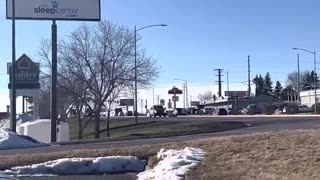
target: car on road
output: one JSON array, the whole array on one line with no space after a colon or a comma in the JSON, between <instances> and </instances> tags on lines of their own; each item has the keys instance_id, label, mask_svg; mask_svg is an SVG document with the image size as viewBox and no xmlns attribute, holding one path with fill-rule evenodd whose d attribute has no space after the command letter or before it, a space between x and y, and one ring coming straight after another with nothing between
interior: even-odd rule
<instances>
[{"instance_id":1,"label":"car on road","mask_svg":"<svg viewBox=\"0 0 320 180\"><path fill-rule=\"evenodd\" d=\"M187 113L186 109L182 108L176 108L177 112L177 115L187 115Z\"/></svg>"},{"instance_id":2,"label":"car on road","mask_svg":"<svg viewBox=\"0 0 320 180\"><path fill-rule=\"evenodd\" d=\"M242 110L242 113L246 115L250 115L261 114L262 110L261 109L258 105L254 104L249 104L247 107Z\"/></svg>"},{"instance_id":3,"label":"car on road","mask_svg":"<svg viewBox=\"0 0 320 180\"><path fill-rule=\"evenodd\" d=\"M226 109L224 108L219 108L218 113L218 115L228 115L228 113Z\"/></svg>"},{"instance_id":4,"label":"car on road","mask_svg":"<svg viewBox=\"0 0 320 180\"><path fill-rule=\"evenodd\" d=\"M162 117L160 116L166 117L167 115L166 110L163 106L159 105L155 105L151 107L148 111L147 115L150 117L155 117L157 116Z\"/></svg>"},{"instance_id":5,"label":"car on road","mask_svg":"<svg viewBox=\"0 0 320 180\"><path fill-rule=\"evenodd\" d=\"M211 115L215 112L215 108L213 107L205 107L203 111L204 114L208 114Z\"/></svg>"}]
</instances>

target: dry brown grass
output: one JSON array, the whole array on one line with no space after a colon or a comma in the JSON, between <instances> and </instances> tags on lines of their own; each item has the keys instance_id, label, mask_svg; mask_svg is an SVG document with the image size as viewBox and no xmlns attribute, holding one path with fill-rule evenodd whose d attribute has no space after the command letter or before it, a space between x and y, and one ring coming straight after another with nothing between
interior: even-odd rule
<instances>
[{"instance_id":1,"label":"dry brown grass","mask_svg":"<svg viewBox=\"0 0 320 180\"><path fill-rule=\"evenodd\" d=\"M18 165L23 165L42 162L59 158L68 157L92 157L112 155L132 155L144 158L153 157L149 164L155 164L154 157L161 147L181 149L187 146L194 147L198 147L204 149L207 153L205 160L193 170L188 173L185 179L203 179L207 180L220 179L286 179L290 180L301 179L319 179L320 175L320 131L293 131L291 132L285 132L249 135L236 137L218 138L213 138L194 141L175 143L171 143L155 145L123 148L112 148L102 150L78 151L56 153L40 154L24 156L25 155L13 156L0 156L0 169L7 168Z\"/></svg>"}]
</instances>

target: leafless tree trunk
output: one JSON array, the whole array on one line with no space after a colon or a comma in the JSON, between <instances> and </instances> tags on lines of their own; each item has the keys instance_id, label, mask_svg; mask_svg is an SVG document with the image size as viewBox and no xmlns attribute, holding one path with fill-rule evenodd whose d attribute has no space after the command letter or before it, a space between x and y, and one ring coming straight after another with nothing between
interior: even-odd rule
<instances>
[{"instance_id":1,"label":"leafless tree trunk","mask_svg":"<svg viewBox=\"0 0 320 180\"><path fill-rule=\"evenodd\" d=\"M85 99L85 104L91 109L94 114L95 128L95 138L100 138L100 113L102 108L113 93L118 92L117 87L122 86L124 90L132 85L134 78L134 31L125 27L116 25L102 20L97 26L82 25L71 33L67 39L62 40L58 47L59 54L58 55L59 67L58 71L59 75L58 82L59 86L64 87L71 94L81 99ZM137 56L138 83L140 88L148 88L158 75L158 68L156 65L156 61L146 55L145 50L139 50ZM48 59L48 51L44 51L42 58ZM50 68L50 60L46 65Z\"/></svg>"}]
</instances>

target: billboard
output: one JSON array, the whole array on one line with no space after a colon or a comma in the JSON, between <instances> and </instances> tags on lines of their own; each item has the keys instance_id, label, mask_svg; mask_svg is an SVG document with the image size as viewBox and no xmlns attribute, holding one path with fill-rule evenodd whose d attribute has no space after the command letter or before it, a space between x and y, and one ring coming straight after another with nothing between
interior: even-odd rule
<instances>
[{"instance_id":1,"label":"billboard","mask_svg":"<svg viewBox=\"0 0 320 180\"><path fill-rule=\"evenodd\" d=\"M191 106L196 106L200 105L200 102L198 101L191 101Z\"/></svg>"},{"instance_id":2,"label":"billboard","mask_svg":"<svg viewBox=\"0 0 320 180\"><path fill-rule=\"evenodd\" d=\"M243 97L247 96L248 92L246 91L225 91L225 96L234 97Z\"/></svg>"},{"instance_id":3,"label":"billboard","mask_svg":"<svg viewBox=\"0 0 320 180\"><path fill-rule=\"evenodd\" d=\"M33 62L27 55L23 54L16 62L16 74L15 72L16 88L19 89L29 89L40 88L39 80L40 68L40 64L38 63ZM12 67L11 63L7 63L7 72L10 76L9 81L9 90L11 87L11 75Z\"/></svg>"},{"instance_id":4,"label":"billboard","mask_svg":"<svg viewBox=\"0 0 320 180\"><path fill-rule=\"evenodd\" d=\"M174 87L168 91L168 94L182 94L183 93L182 90L179 89L175 87Z\"/></svg>"},{"instance_id":5,"label":"billboard","mask_svg":"<svg viewBox=\"0 0 320 180\"><path fill-rule=\"evenodd\" d=\"M90 21L99 21L101 17L100 0L15 0L15 19L32 20L69 20ZM12 0L6 0L6 13L7 19L12 19Z\"/></svg>"},{"instance_id":6,"label":"billboard","mask_svg":"<svg viewBox=\"0 0 320 180\"><path fill-rule=\"evenodd\" d=\"M120 106L134 106L134 99L120 99Z\"/></svg>"}]
</instances>

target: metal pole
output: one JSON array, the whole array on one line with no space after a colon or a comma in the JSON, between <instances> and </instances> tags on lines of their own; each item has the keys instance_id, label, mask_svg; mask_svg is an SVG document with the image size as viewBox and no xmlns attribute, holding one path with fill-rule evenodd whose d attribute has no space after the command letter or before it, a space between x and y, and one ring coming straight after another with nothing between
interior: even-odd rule
<instances>
[{"instance_id":1,"label":"metal pole","mask_svg":"<svg viewBox=\"0 0 320 180\"><path fill-rule=\"evenodd\" d=\"M183 96L183 102L184 110L186 107L185 101L186 93L186 89L185 91L186 87L185 89L186 86L184 82L183 85L183 92L184 90L183 94L184 98Z\"/></svg>"},{"instance_id":2,"label":"metal pole","mask_svg":"<svg viewBox=\"0 0 320 180\"><path fill-rule=\"evenodd\" d=\"M154 105L154 100L155 102L154 95L154 86L153 89L153 107Z\"/></svg>"},{"instance_id":3,"label":"metal pole","mask_svg":"<svg viewBox=\"0 0 320 180\"><path fill-rule=\"evenodd\" d=\"M15 0L12 0L12 59L11 82L11 120L10 125L11 131L16 132L16 76L15 78L16 74L16 51L15 28Z\"/></svg>"},{"instance_id":4,"label":"metal pole","mask_svg":"<svg viewBox=\"0 0 320 180\"><path fill-rule=\"evenodd\" d=\"M143 99L141 99L141 110L140 110L142 114L143 112Z\"/></svg>"},{"instance_id":5,"label":"metal pole","mask_svg":"<svg viewBox=\"0 0 320 180\"><path fill-rule=\"evenodd\" d=\"M22 112L24 115L25 111L25 96L22 96Z\"/></svg>"},{"instance_id":6,"label":"metal pole","mask_svg":"<svg viewBox=\"0 0 320 180\"><path fill-rule=\"evenodd\" d=\"M248 56L248 96L251 96L251 79L250 74L251 76L250 67L250 56Z\"/></svg>"},{"instance_id":7,"label":"metal pole","mask_svg":"<svg viewBox=\"0 0 320 180\"><path fill-rule=\"evenodd\" d=\"M52 25L52 68L51 87L51 142L56 142L57 140L57 116L57 72L57 27L56 22L57 21L53 20Z\"/></svg>"},{"instance_id":8,"label":"metal pole","mask_svg":"<svg viewBox=\"0 0 320 180\"><path fill-rule=\"evenodd\" d=\"M226 74L227 74L227 90L229 93L229 75L228 70ZM228 110L230 107L229 98L229 96L227 101L228 103Z\"/></svg>"},{"instance_id":9,"label":"metal pole","mask_svg":"<svg viewBox=\"0 0 320 180\"><path fill-rule=\"evenodd\" d=\"M137 97L137 38L136 33L137 35L136 27L135 25L134 30L134 35L135 51L135 62L134 60L135 64L134 62L135 66L134 68L135 70L135 79L134 77L135 81L135 109L134 107L135 111L134 113L135 115L135 123L138 124L138 119L137 104L138 106Z\"/></svg>"},{"instance_id":10,"label":"metal pole","mask_svg":"<svg viewBox=\"0 0 320 180\"><path fill-rule=\"evenodd\" d=\"M299 54L297 54L297 58L298 72L297 78L298 82L297 93L298 93L297 97L298 95L298 104L302 103L301 102L300 97L300 65L299 58Z\"/></svg>"},{"instance_id":11,"label":"metal pole","mask_svg":"<svg viewBox=\"0 0 320 180\"><path fill-rule=\"evenodd\" d=\"M316 95L317 91L317 81L316 66L316 52L314 49L314 91L315 95L314 93L315 107L315 114L317 114L317 93Z\"/></svg>"},{"instance_id":12,"label":"metal pole","mask_svg":"<svg viewBox=\"0 0 320 180\"><path fill-rule=\"evenodd\" d=\"M188 88L187 79L186 82L186 108L189 108L189 102L188 99L189 101L188 96Z\"/></svg>"}]
</instances>

